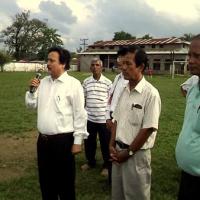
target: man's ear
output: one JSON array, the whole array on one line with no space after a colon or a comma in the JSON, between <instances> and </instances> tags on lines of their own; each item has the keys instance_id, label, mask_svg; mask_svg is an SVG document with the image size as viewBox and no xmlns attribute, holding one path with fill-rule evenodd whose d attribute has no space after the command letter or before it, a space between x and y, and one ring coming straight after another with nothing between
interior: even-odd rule
<instances>
[{"instance_id":1,"label":"man's ear","mask_svg":"<svg viewBox=\"0 0 200 200\"><path fill-rule=\"evenodd\" d=\"M145 67L143 62L139 67L141 70L141 72L143 72Z\"/></svg>"}]
</instances>

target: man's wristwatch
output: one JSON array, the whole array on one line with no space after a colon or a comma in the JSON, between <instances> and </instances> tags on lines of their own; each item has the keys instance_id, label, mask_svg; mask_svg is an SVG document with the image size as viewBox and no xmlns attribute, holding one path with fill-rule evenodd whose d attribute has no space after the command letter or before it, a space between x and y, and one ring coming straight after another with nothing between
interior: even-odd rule
<instances>
[{"instance_id":1,"label":"man's wristwatch","mask_svg":"<svg viewBox=\"0 0 200 200\"><path fill-rule=\"evenodd\" d=\"M128 149L128 154L129 156L133 156L134 154L134 152L130 149L128 147L127 151Z\"/></svg>"}]
</instances>

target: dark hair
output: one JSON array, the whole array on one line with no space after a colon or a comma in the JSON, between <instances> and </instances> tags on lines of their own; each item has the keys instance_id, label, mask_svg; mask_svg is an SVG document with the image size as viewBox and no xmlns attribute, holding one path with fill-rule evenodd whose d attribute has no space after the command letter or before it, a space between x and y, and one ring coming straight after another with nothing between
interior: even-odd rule
<instances>
[{"instance_id":1,"label":"dark hair","mask_svg":"<svg viewBox=\"0 0 200 200\"><path fill-rule=\"evenodd\" d=\"M126 54L129 53L134 53L135 55L135 59L136 67L138 67L142 65L143 63L144 67L143 72L146 69L148 62L147 54L145 52L142 48L136 45L134 45L129 47L128 46Z\"/></svg>"},{"instance_id":2,"label":"dark hair","mask_svg":"<svg viewBox=\"0 0 200 200\"><path fill-rule=\"evenodd\" d=\"M118 50L117 55L117 57L121 56L125 56L127 53L127 48L126 47L122 47Z\"/></svg>"},{"instance_id":3,"label":"dark hair","mask_svg":"<svg viewBox=\"0 0 200 200\"><path fill-rule=\"evenodd\" d=\"M52 47L48 50L48 54L51 52L57 52L59 55L59 61L60 63L65 65L65 70L68 70L70 68L70 64L71 56L69 51L61 47L57 46L56 47Z\"/></svg>"}]
</instances>

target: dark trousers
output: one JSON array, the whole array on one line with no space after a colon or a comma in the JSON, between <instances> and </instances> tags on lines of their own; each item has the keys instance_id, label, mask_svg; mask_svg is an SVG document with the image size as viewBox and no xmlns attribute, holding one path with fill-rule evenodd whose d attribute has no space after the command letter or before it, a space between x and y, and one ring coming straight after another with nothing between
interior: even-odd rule
<instances>
[{"instance_id":1,"label":"dark trousers","mask_svg":"<svg viewBox=\"0 0 200 200\"><path fill-rule=\"evenodd\" d=\"M200 192L199 194L200 186L200 177L198 176L193 176L183 171L182 170L181 176L180 187L179 189L178 200L199 200L200 198Z\"/></svg>"},{"instance_id":2,"label":"dark trousers","mask_svg":"<svg viewBox=\"0 0 200 200\"><path fill-rule=\"evenodd\" d=\"M37 145L38 166L39 174L39 178L40 186L42 194L42 200L75 200L75 164L74 155L72 155L71 150L73 143L74 139L72 133L67 133L65 134L59 134L51 136L47 136L42 134L39 134Z\"/></svg>"},{"instance_id":3,"label":"dark trousers","mask_svg":"<svg viewBox=\"0 0 200 200\"><path fill-rule=\"evenodd\" d=\"M97 144L97 133L98 133L102 155L104 161L103 166L103 168L108 168L110 164L109 158L110 160L109 152L109 148L110 134L106 127L106 124L104 123L96 123L89 121L87 123L87 130L89 134L88 138L85 141L84 139L85 151L86 158L88 162L88 164L89 166L94 167L96 164L96 159L95 159Z\"/></svg>"}]
</instances>

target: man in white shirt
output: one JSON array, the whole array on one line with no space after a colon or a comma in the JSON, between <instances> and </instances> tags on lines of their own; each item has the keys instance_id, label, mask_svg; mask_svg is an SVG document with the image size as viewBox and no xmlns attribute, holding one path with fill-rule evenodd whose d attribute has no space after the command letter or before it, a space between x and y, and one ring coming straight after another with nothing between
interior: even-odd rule
<instances>
[{"instance_id":1,"label":"man in white shirt","mask_svg":"<svg viewBox=\"0 0 200 200\"><path fill-rule=\"evenodd\" d=\"M85 106L88 115L87 130L89 134L88 139L84 140L85 148L85 155L88 162L81 167L82 170L86 170L90 168L95 167L96 163L96 158L95 158L97 143L97 133L98 133L100 144L103 159L104 163L103 164L103 168L101 174L107 177L108 173L108 168L110 164L109 146L110 135L106 127L106 108L108 100L109 91L112 85L112 83L109 79L102 75L102 62L99 58L94 58L91 62L91 66L90 68L93 75L85 79L83 83L83 86L85 98Z\"/></svg>"},{"instance_id":2,"label":"man in white shirt","mask_svg":"<svg viewBox=\"0 0 200 200\"><path fill-rule=\"evenodd\" d=\"M110 91L108 101L106 112L106 125L109 131L110 131L113 123L112 122L113 116L112 118L112 113L113 113L115 109L122 92L127 84L128 84L128 80L125 80L123 75L121 71L122 67L123 58L126 52L126 49L122 48L117 52L117 65L118 69L120 72L115 78ZM109 184L111 184L111 177L112 169L111 171L112 166L110 165L108 169L109 176L108 179Z\"/></svg>"},{"instance_id":3,"label":"man in white shirt","mask_svg":"<svg viewBox=\"0 0 200 200\"><path fill-rule=\"evenodd\" d=\"M50 76L47 76L40 81L36 78L31 81L31 87L37 88L33 94L29 91L26 92L25 102L28 108L37 108L37 126L39 133L37 145L38 165L40 186L43 200L67 200L65 199L75 200L75 164L74 155L81 152L81 144L83 139L87 137L86 123L87 121L87 114L84 108L84 96L82 86L78 80L68 75L66 71L69 67L70 57L70 53L66 50L60 47L51 47L48 52L48 61L47 66Z\"/></svg>"},{"instance_id":4,"label":"man in white shirt","mask_svg":"<svg viewBox=\"0 0 200 200\"><path fill-rule=\"evenodd\" d=\"M123 59L125 52L124 48L123 48L119 50L117 54L117 65L118 69L120 72L115 78L114 80L111 88L109 94L108 102L106 112L106 120L107 128L110 129L112 124L112 114L114 111L120 97L122 92L127 84L128 84L128 80L125 80L123 75L121 71Z\"/></svg>"},{"instance_id":5,"label":"man in white shirt","mask_svg":"<svg viewBox=\"0 0 200 200\"><path fill-rule=\"evenodd\" d=\"M150 149L153 148L158 127L158 123L161 107L161 103L159 94L156 88L153 87L150 83L146 81L143 75L143 71L145 70L147 63L147 55L142 49L136 46L127 49L123 60L122 71L125 79L130 81L123 91L113 115L114 124L111 129L112 135L110 143L110 154L113 160L112 169L112 200L150 200L151 174L151 153Z\"/></svg>"}]
</instances>

